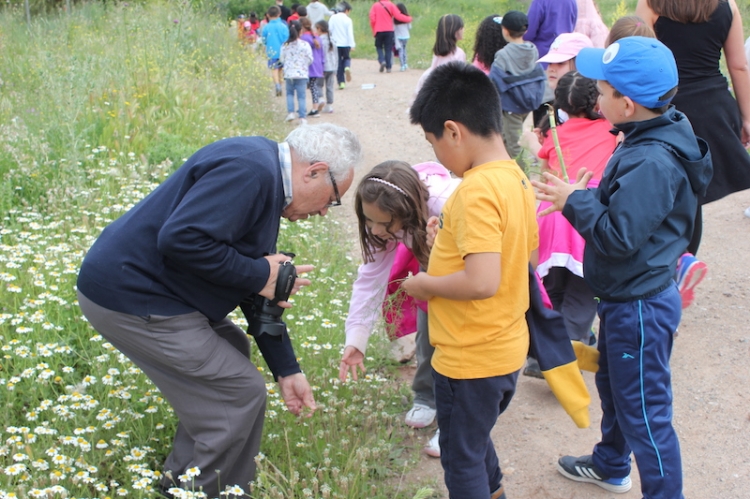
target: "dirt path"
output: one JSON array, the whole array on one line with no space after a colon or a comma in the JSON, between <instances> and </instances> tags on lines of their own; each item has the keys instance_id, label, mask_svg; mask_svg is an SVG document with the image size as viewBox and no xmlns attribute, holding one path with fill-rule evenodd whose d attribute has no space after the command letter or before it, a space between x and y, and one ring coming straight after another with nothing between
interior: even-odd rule
<instances>
[{"instance_id":1,"label":"dirt path","mask_svg":"<svg viewBox=\"0 0 750 499\"><path fill-rule=\"evenodd\" d=\"M750 495L746 480L750 479L750 351L750 218L743 217L743 212L750 204L750 190L704 207L704 233L700 256L709 265L709 275L698 289L696 304L685 311L672 356L675 425L681 441L686 498L747 499ZM592 373L584 375L592 395L590 429L578 429L560 407L543 381L521 376L516 396L493 430L493 437L505 476L504 483L509 498L570 499L622 497L640 499L640 484L636 471L632 475L634 486L628 494L614 495L593 485L572 483L557 473L554 463L562 454L588 454L599 437L600 410ZM348 127L357 133L364 147L365 161L359 175L385 159L399 159L412 163L435 159L419 128L409 124L406 110L421 70L380 74L375 61L353 60L353 80L345 90L336 90L335 113L310 122L329 121ZM406 480L419 483L432 481L446 498L439 460L420 455ZM345 197L345 208L335 215L350 223L353 246L356 240L351 191ZM425 442L433 434L433 428L415 431L416 436ZM361 84L375 84L374 89L362 90Z\"/></svg>"}]
</instances>

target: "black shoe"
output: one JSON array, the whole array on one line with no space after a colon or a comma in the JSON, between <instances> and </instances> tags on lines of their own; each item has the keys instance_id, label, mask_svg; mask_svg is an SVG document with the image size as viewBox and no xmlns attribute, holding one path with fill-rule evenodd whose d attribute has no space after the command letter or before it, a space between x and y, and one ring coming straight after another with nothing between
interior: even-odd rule
<instances>
[{"instance_id":1,"label":"black shoe","mask_svg":"<svg viewBox=\"0 0 750 499\"><path fill-rule=\"evenodd\" d=\"M379 72L383 73L385 71L386 67L385 63L381 63L380 66Z\"/></svg>"},{"instance_id":2,"label":"black shoe","mask_svg":"<svg viewBox=\"0 0 750 499\"><path fill-rule=\"evenodd\" d=\"M523 371L523 375L540 379L544 379L544 378L537 360L531 357L528 357L526 366Z\"/></svg>"},{"instance_id":3,"label":"black shoe","mask_svg":"<svg viewBox=\"0 0 750 499\"><path fill-rule=\"evenodd\" d=\"M588 340L588 345L594 347L597 345L597 338L596 334L593 329L590 330L590 334Z\"/></svg>"},{"instance_id":4,"label":"black shoe","mask_svg":"<svg viewBox=\"0 0 750 499\"><path fill-rule=\"evenodd\" d=\"M316 109L315 109L308 112L307 116L312 117L317 116L319 115L319 111Z\"/></svg>"},{"instance_id":5,"label":"black shoe","mask_svg":"<svg viewBox=\"0 0 750 499\"><path fill-rule=\"evenodd\" d=\"M565 477L575 481L593 483L606 490L615 493L624 493L630 491L632 484L629 475L623 478L611 478L607 477L593 465L592 455L580 456L582 457L566 456L561 457L558 461L558 471Z\"/></svg>"}]
</instances>

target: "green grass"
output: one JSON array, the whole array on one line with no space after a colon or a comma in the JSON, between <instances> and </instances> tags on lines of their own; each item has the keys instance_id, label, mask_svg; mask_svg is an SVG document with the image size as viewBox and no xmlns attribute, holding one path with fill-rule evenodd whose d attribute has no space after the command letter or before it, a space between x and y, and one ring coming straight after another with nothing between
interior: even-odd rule
<instances>
[{"instance_id":1,"label":"green grass","mask_svg":"<svg viewBox=\"0 0 750 499\"><path fill-rule=\"evenodd\" d=\"M75 300L74 282L82 257L102 229L147 194L198 148L222 137L257 134L280 140L287 132L269 98L272 86L264 60L240 48L221 18L188 9L184 3L154 3L138 5L83 4L70 15L36 17L29 30L10 10L0 13L3 57L0 61L0 344L0 497L28 498L45 497L152 497L176 424L170 407L146 377L94 331L82 317ZM295 297L296 307L285 314L299 356L321 408L313 418L300 420L287 413L268 372L268 412L256 486L257 497L413 497L418 485L397 486L405 466L404 429L393 419L404 411L406 389L391 382L393 365L383 359L385 349L375 341L368 378L342 386L337 380L344 320L356 265L335 221L321 219L283 225L278 248L297 252L300 261L316 264L315 286ZM265 364L255 351L252 358L261 369Z\"/></svg>"}]
</instances>

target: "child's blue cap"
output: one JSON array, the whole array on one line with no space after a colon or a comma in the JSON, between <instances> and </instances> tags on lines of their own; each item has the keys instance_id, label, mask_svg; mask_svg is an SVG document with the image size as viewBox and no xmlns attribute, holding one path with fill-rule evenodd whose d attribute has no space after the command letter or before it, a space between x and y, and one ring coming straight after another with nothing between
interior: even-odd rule
<instances>
[{"instance_id":1,"label":"child's blue cap","mask_svg":"<svg viewBox=\"0 0 750 499\"><path fill-rule=\"evenodd\" d=\"M620 39L605 49L593 48L583 48L576 58L576 68L583 76L598 80L605 80L620 93L647 108L653 109L661 107L671 102L671 97L663 98L669 91L678 85L678 71L673 54L664 44L653 38L634 36Z\"/></svg>"}]
</instances>

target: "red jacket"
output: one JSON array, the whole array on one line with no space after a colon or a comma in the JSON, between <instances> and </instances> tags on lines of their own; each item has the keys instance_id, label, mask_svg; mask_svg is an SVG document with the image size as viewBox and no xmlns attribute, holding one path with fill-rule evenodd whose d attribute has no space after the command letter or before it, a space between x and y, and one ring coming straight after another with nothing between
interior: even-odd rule
<instances>
[{"instance_id":1,"label":"red jacket","mask_svg":"<svg viewBox=\"0 0 750 499\"><path fill-rule=\"evenodd\" d=\"M396 6L389 0L382 0L374 3L371 8L369 14L370 24L374 35L379 32L394 32L394 19L404 23L408 23L412 21L412 17L402 14Z\"/></svg>"}]
</instances>

